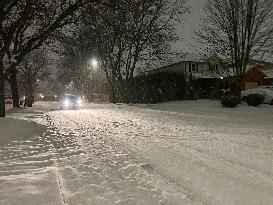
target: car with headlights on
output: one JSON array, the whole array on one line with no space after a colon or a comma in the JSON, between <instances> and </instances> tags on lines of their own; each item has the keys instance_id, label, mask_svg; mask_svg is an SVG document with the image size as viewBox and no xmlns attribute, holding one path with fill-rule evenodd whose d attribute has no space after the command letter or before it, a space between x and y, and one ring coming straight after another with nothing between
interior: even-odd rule
<instances>
[{"instance_id":1,"label":"car with headlights on","mask_svg":"<svg viewBox=\"0 0 273 205\"><path fill-rule=\"evenodd\" d=\"M78 97L74 95L67 94L63 96L60 99L60 107L62 110L75 109L79 109L81 106L81 102L82 104L80 97Z\"/></svg>"}]
</instances>

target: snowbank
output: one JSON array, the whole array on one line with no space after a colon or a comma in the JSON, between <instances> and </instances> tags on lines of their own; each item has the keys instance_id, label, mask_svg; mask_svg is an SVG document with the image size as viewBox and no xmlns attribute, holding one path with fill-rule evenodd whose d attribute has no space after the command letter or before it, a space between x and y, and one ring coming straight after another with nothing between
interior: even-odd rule
<instances>
[{"instance_id":1,"label":"snowbank","mask_svg":"<svg viewBox=\"0 0 273 205\"><path fill-rule=\"evenodd\" d=\"M35 123L17 119L11 117L8 117L4 118L0 118L0 143L4 141L19 140L24 140L25 138L29 138L34 136L38 136L42 134L45 130L45 128Z\"/></svg>"}]
</instances>

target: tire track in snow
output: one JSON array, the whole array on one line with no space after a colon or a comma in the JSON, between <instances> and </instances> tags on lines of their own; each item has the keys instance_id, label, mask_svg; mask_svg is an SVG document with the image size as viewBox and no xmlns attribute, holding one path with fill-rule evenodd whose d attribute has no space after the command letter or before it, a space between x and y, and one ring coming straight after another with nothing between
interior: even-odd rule
<instances>
[{"instance_id":1,"label":"tire track in snow","mask_svg":"<svg viewBox=\"0 0 273 205\"><path fill-rule=\"evenodd\" d=\"M59 171L60 167L61 167L59 163L61 161L63 157L60 155L59 146L56 147L53 142L53 139L52 142L52 146L55 151L55 167L56 183L58 184L58 188L60 196L62 203L62 205L68 205L68 203L65 194L66 190L63 188L65 187L64 184L63 179ZM52 119L49 115L45 115L45 117L47 124L47 131L53 130L55 132L57 131L58 133L58 129L54 126L54 123ZM60 133L56 135L60 138L63 137ZM49 137L53 137L51 136L49 135Z\"/></svg>"},{"instance_id":2,"label":"tire track in snow","mask_svg":"<svg viewBox=\"0 0 273 205\"><path fill-rule=\"evenodd\" d=\"M257 172L255 173L259 175L262 174L266 174L262 176L260 177L266 177L265 175L267 175L263 170L253 166L252 165L248 166L248 164L238 162L227 158L226 161L227 163L232 164L250 171L253 172ZM121 127L120 130L123 130L124 127L121 126L127 126L126 129L132 129L132 127L128 126L128 122L127 124L124 122L128 120L126 116L127 115L124 115L121 122L120 123L116 122L114 123L116 124L115 126L116 128L120 126ZM186 146L185 148L192 152L198 152L204 155L205 153L205 155L209 156L208 152L204 151L204 153L202 151L204 150L197 150L190 146ZM109 127L107 127L110 135L112 136L112 134L117 135L124 135L124 133L114 132L112 131L114 130ZM225 158L214 154L215 155L210 155L210 157L214 158L214 160L216 156L217 161L220 162L224 160L225 162ZM204 163L208 166L209 166L211 172L215 172L216 170L208 164L206 160L203 159ZM109 121L109 117L108 115L105 119L103 118L99 120L106 120L108 124L110 122L111 124L111 118ZM200 159L200 156L198 155L194 156L198 159ZM114 119L116 116L117 112L113 112L115 116ZM162 127L159 125L157 125L157 127ZM220 176L224 173L220 173L220 175L218 176ZM138 135L138 137L141 137L141 135ZM113 119L113 116L110 116L110 118L112 117ZM270 178L271 176L269 175L268 177ZM143 123L146 125L145 122ZM149 124L147 121L146 123ZM233 143L228 142L231 144ZM164 129L163 132L165 132ZM142 152L142 150L139 151ZM141 127L140 130L142 129ZM106 119L107 117L107 121Z\"/></svg>"},{"instance_id":3,"label":"tire track in snow","mask_svg":"<svg viewBox=\"0 0 273 205\"><path fill-rule=\"evenodd\" d=\"M143 161L143 159L136 158L132 151L132 150L129 149L124 147L125 146L119 143L115 140L111 138L106 138L104 135L104 142L108 145L112 147L120 149L125 150L130 159L134 161L134 163L139 164L141 164L142 169L146 171L154 176L158 178L177 192L182 194L183 195L184 195L193 202L196 202L201 205L208 205L208 204L194 193L182 185L181 184L177 184L175 181L171 181L167 179L158 172L155 170L148 169ZM74 123L77 127L81 128L82 124L78 121L73 118L72 118L67 115L63 114L62 116L66 118L70 123ZM100 159L103 156L97 155ZM111 132L107 134L111 134ZM114 122L117 123L119 122Z\"/></svg>"}]
</instances>

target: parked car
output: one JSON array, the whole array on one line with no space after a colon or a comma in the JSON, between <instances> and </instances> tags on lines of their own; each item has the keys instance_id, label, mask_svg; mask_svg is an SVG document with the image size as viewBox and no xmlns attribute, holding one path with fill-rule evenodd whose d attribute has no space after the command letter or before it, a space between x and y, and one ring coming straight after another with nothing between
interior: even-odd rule
<instances>
[{"instance_id":1,"label":"parked car","mask_svg":"<svg viewBox=\"0 0 273 205\"><path fill-rule=\"evenodd\" d=\"M251 94L260 94L264 96L265 98L263 102L265 104L269 104L273 105L273 90L266 88L256 88L247 90L241 92L241 95L242 101L246 101L247 100L247 96Z\"/></svg>"},{"instance_id":2,"label":"parked car","mask_svg":"<svg viewBox=\"0 0 273 205\"><path fill-rule=\"evenodd\" d=\"M63 96L60 99L60 107L62 110L65 109L79 109L81 106L81 102L82 104L80 97L78 97L74 95L67 94Z\"/></svg>"},{"instance_id":3,"label":"parked car","mask_svg":"<svg viewBox=\"0 0 273 205\"><path fill-rule=\"evenodd\" d=\"M5 96L5 104L13 104L13 101L12 97L8 96Z\"/></svg>"}]
</instances>

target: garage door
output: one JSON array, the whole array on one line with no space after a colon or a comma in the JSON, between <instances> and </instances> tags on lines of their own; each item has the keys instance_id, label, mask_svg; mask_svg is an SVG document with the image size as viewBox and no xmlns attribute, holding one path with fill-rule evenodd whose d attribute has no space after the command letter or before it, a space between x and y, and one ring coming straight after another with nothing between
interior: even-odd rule
<instances>
[{"instance_id":1,"label":"garage door","mask_svg":"<svg viewBox=\"0 0 273 205\"><path fill-rule=\"evenodd\" d=\"M258 86L258 82L247 82L246 81L245 86L246 91L248 89L257 88Z\"/></svg>"}]
</instances>

